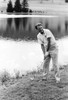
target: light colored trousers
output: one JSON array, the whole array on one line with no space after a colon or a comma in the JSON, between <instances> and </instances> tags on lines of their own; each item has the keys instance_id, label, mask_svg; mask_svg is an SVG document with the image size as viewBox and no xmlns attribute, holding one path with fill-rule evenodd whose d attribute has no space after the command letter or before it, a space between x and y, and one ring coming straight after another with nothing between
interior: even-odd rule
<instances>
[{"instance_id":1,"label":"light colored trousers","mask_svg":"<svg viewBox=\"0 0 68 100\"><path fill-rule=\"evenodd\" d=\"M52 63L54 71L54 75L55 74L59 75L59 71L58 62L58 49L56 48L52 49L54 50L49 51L50 55L51 56L47 56L45 60L44 59L43 69L45 73L49 73L49 69L50 61L52 58Z\"/></svg>"}]
</instances>

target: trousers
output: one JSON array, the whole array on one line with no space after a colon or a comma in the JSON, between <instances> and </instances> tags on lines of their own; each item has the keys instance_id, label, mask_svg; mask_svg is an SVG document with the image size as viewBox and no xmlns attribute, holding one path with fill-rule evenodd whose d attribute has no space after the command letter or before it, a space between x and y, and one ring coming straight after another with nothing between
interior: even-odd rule
<instances>
[{"instance_id":1,"label":"trousers","mask_svg":"<svg viewBox=\"0 0 68 100\"><path fill-rule=\"evenodd\" d=\"M50 61L52 58L52 63L54 71L54 73L59 75L59 71L58 60L58 49L56 48L53 50L49 51L49 54L44 61L43 68L43 69L45 73L49 73L49 69Z\"/></svg>"}]
</instances>

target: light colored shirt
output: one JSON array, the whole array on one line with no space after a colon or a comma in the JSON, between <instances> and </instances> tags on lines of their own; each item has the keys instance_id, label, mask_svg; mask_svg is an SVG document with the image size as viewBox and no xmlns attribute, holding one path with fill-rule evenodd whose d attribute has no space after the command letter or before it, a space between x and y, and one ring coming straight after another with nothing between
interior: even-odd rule
<instances>
[{"instance_id":1,"label":"light colored shirt","mask_svg":"<svg viewBox=\"0 0 68 100\"><path fill-rule=\"evenodd\" d=\"M54 36L50 30L46 29L44 29L44 34L39 33L37 36L37 38L39 43L44 45L45 48L47 48L48 42L47 38L51 38L50 41L51 39L50 43L50 47L51 49L57 46L56 43L56 41Z\"/></svg>"}]
</instances>

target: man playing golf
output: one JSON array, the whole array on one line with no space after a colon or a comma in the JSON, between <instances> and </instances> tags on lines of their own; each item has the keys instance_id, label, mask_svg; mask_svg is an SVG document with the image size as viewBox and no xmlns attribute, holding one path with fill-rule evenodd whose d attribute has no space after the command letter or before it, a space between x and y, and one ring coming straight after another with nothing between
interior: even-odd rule
<instances>
[{"instance_id":1,"label":"man playing golf","mask_svg":"<svg viewBox=\"0 0 68 100\"><path fill-rule=\"evenodd\" d=\"M41 48L43 52L44 56L44 61L43 68L45 75L46 76L47 76L49 72L49 68L50 60L52 59L53 66L55 75L56 82L59 82L60 81L60 77L58 63L58 49L55 38L52 33L49 29L44 29L41 23L37 23L39 24L36 24L35 29L37 29L39 32L37 36L38 41L41 45Z\"/></svg>"}]
</instances>

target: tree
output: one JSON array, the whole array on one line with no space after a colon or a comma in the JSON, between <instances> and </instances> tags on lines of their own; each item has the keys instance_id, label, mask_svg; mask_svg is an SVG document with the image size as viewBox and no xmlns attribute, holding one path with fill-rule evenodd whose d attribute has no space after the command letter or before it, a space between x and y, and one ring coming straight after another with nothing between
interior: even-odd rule
<instances>
[{"instance_id":1,"label":"tree","mask_svg":"<svg viewBox=\"0 0 68 100\"><path fill-rule=\"evenodd\" d=\"M15 12L21 12L21 7L20 0L16 0L14 7Z\"/></svg>"},{"instance_id":2,"label":"tree","mask_svg":"<svg viewBox=\"0 0 68 100\"><path fill-rule=\"evenodd\" d=\"M7 5L7 12L13 12L13 6L11 0L10 0L8 4Z\"/></svg>"},{"instance_id":3,"label":"tree","mask_svg":"<svg viewBox=\"0 0 68 100\"><path fill-rule=\"evenodd\" d=\"M68 0L66 0L64 1L68 3Z\"/></svg>"},{"instance_id":4,"label":"tree","mask_svg":"<svg viewBox=\"0 0 68 100\"><path fill-rule=\"evenodd\" d=\"M28 4L27 0L23 0L22 4L23 8L28 8Z\"/></svg>"},{"instance_id":5,"label":"tree","mask_svg":"<svg viewBox=\"0 0 68 100\"><path fill-rule=\"evenodd\" d=\"M24 12L28 12L29 8L28 10L28 4L27 0L23 0L22 5L22 11Z\"/></svg>"}]
</instances>

